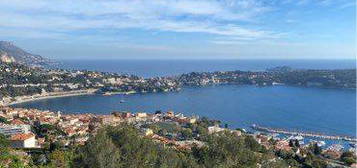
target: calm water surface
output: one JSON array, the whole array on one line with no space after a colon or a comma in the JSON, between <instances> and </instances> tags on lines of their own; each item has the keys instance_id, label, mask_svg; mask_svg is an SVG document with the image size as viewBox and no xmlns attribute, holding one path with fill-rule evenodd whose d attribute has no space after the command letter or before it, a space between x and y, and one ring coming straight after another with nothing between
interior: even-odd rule
<instances>
[{"instance_id":1,"label":"calm water surface","mask_svg":"<svg viewBox=\"0 0 357 168\"><path fill-rule=\"evenodd\" d=\"M120 95L107 96L97 95L58 98L42 100L15 105L18 107L25 107L56 111L61 111L65 113L85 113L108 114L116 110L125 110L135 112L141 111L150 112L157 110L173 110L188 115L193 115L206 116L215 119L219 119L233 127L247 127L254 123L265 126L296 130L319 132L323 133L355 136L356 118L356 95L355 90L333 89L309 88L282 86L263 87L249 86L223 85L225 86L214 86L199 88L185 88L179 92L138 94L124 96ZM121 99L125 99L126 103L119 103Z\"/></svg>"},{"instance_id":2,"label":"calm water surface","mask_svg":"<svg viewBox=\"0 0 357 168\"><path fill-rule=\"evenodd\" d=\"M277 59L275 60L69 60L63 61L62 68L71 69L81 69L94 70L106 72L116 72L120 73L133 74L144 77L163 76L175 75L184 73L195 72L227 71L232 70L257 71L261 71L278 66L289 66L293 68L304 69L336 69L355 68L356 64L356 60L281 60Z\"/></svg>"}]
</instances>

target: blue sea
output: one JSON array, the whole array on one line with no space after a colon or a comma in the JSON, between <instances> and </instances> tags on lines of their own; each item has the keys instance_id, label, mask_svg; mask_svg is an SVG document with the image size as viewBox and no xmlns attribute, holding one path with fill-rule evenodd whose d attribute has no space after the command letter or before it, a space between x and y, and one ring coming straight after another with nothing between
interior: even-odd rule
<instances>
[{"instance_id":1,"label":"blue sea","mask_svg":"<svg viewBox=\"0 0 357 168\"><path fill-rule=\"evenodd\" d=\"M127 74L132 74L144 77L165 76L177 75L182 73L197 72L226 71L232 70L257 71L263 71L269 68L280 66L288 66L299 69L338 69L355 68L356 64L356 60L282 60L277 59L273 60L84 60L62 60L61 68L69 69L92 70L107 72L115 72Z\"/></svg>"},{"instance_id":2,"label":"blue sea","mask_svg":"<svg viewBox=\"0 0 357 168\"><path fill-rule=\"evenodd\" d=\"M340 89L306 88L302 87L280 86L259 87L253 86L222 85L197 88L193 87L183 88L180 92L136 94L123 96L119 95L108 96L96 95L56 98L36 101L16 105L16 107L26 107L58 111L65 113L86 113L109 114L113 111L125 110L135 112L153 112L157 110L170 110L188 115L198 115L220 120L232 127L246 128L253 124L258 124L263 126L294 130L316 132L334 135L341 135L356 136L356 90ZM246 70L259 71L278 66L288 66L301 69L338 69L355 68L355 60L202 60L121 60L96 60L94 61L64 61L63 68L96 70L123 73L134 74L145 77L174 75L196 71ZM123 98L127 103L119 103Z\"/></svg>"}]
</instances>

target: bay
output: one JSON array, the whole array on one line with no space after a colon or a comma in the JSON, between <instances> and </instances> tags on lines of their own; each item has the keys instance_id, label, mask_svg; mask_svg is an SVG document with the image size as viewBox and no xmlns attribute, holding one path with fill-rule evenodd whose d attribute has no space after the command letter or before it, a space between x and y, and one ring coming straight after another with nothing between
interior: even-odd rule
<instances>
[{"instance_id":1,"label":"bay","mask_svg":"<svg viewBox=\"0 0 357 168\"><path fill-rule=\"evenodd\" d=\"M209 117L209 118L221 120L232 128L246 128L253 124L258 124L264 126L294 130L317 132L333 135L341 135L356 136L356 95L355 90L341 89L305 88L300 87L280 86L260 87L252 86L220 85L197 88L193 87L185 88L178 92L137 94L129 95L113 95L111 96L93 95L57 98L34 101L15 105L17 107L35 108L44 110L61 111L64 113L84 113L109 114L113 111L152 112L159 110L165 111L170 110L188 115L196 115ZM127 102L119 103L123 98Z\"/></svg>"}]
</instances>

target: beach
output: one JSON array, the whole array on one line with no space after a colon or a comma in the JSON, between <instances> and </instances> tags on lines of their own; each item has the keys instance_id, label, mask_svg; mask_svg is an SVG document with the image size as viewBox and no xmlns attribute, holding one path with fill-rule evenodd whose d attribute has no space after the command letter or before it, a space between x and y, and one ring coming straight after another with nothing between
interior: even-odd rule
<instances>
[{"instance_id":1,"label":"beach","mask_svg":"<svg viewBox=\"0 0 357 168\"><path fill-rule=\"evenodd\" d=\"M25 96L21 96L15 97L15 100L11 101L2 101L0 104L2 104L4 106L8 106L22 103L34 101L39 100L55 98L62 97L77 96L84 95L88 95L93 94L98 90L96 89L86 89L84 90L67 91L63 92L51 92L43 94L37 95Z\"/></svg>"}]
</instances>

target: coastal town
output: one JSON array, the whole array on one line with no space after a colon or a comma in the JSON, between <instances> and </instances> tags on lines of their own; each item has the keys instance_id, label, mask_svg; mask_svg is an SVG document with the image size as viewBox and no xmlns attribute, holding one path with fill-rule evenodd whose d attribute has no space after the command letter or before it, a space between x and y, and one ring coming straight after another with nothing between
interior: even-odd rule
<instances>
[{"instance_id":1,"label":"coastal town","mask_svg":"<svg viewBox=\"0 0 357 168\"><path fill-rule=\"evenodd\" d=\"M12 62L3 62L0 62L0 79L2 82L0 86L0 105L8 105L45 98L80 95L91 94L101 94L108 95L117 93L122 94L157 92L163 92L178 91L182 88L212 85L222 85L226 84L237 85L255 85L259 87L277 85L287 85L309 87L356 89L356 72L354 69L338 70L295 70L288 67L278 67L264 71L250 72L250 71L194 72L175 76L143 78L138 76L104 72L80 70L47 69L30 67Z\"/></svg>"},{"instance_id":2,"label":"coastal town","mask_svg":"<svg viewBox=\"0 0 357 168\"><path fill-rule=\"evenodd\" d=\"M0 0L0 168L357 168L357 91L356 18L357 0L105 0Z\"/></svg>"},{"instance_id":3,"label":"coastal town","mask_svg":"<svg viewBox=\"0 0 357 168\"><path fill-rule=\"evenodd\" d=\"M211 140L218 137L227 138L233 138L229 141L244 141L246 152L255 154L258 158L267 155L270 159L264 159L257 165L272 164L295 165L315 165L335 167L356 167L356 157L355 138L301 133L258 127L256 131L247 131L241 128L233 129L225 126L219 121L197 116L188 116L170 111L158 111L154 113L138 112L114 111L110 114L64 114L57 112L34 109L14 108L10 105L36 100L59 97L96 94L108 95L180 91L183 87L201 87L211 85L254 85L258 87L277 85L286 85L312 87L355 89L356 84L355 75L356 71L352 69L342 70L295 70L288 67L279 67L263 71L252 72L248 71L195 72L168 77L160 77L144 78L133 75L126 75L114 73L80 70L46 69L14 63L12 59L2 59L0 66L0 78L2 82L0 86L0 137L0 141L8 142L4 156L0 161L0 167L13 167L5 165L19 164L35 166L53 164L56 159L51 156L54 151L61 152L78 149L83 150L93 143L91 139L96 138L98 134L102 137L102 132L108 128L115 130L133 127L138 133L138 137L164 146L163 150L169 149L177 152L192 153L193 157L204 157L194 152L207 150L212 144ZM349 141L352 147L347 147L337 143L328 145L322 140L310 140L307 144L304 137L315 137L345 141Z\"/></svg>"},{"instance_id":4,"label":"coastal town","mask_svg":"<svg viewBox=\"0 0 357 168\"><path fill-rule=\"evenodd\" d=\"M324 158L329 164L342 166L346 164L340 160L345 152L356 153L356 148L343 149L345 148L338 144L327 146L319 141L312 141L306 145L302 141L303 137L299 136L287 136L283 138L276 137L276 134L271 134L264 132L247 132L243 129L230 129L226 127L220 127L220 121L210 120L196 116L189 117L172 111L163 112L158 110L154 114L142 112L133 113L122 111L115 111L110 114L105 115L89 114L61 114L61 112L42 111L42 110L5 107L0 107L0 134L3 134L10 142L10 146L22 155L30 156L32 152L41 149L47 149L56 144L60 144L64 147L69 147L75 145L85 145L87 140L103 127L110 126L117 126L124 123L132 125L140 131L141 136L148 138L157 143L164 144L176 150L190 150L194 147L200 147L205 146L205 142L199 138L207 134L215 134L221 132L228 132L238 136L249 136L254 138L256 142L268 149L278 152L283 151L287 152L292 151L303 156L305 151L312 147L318 148L320 157ZM355 163L347 163L353 167ZM196 125L194 129L193 125Z\"/></svg>"}]
</instances>

